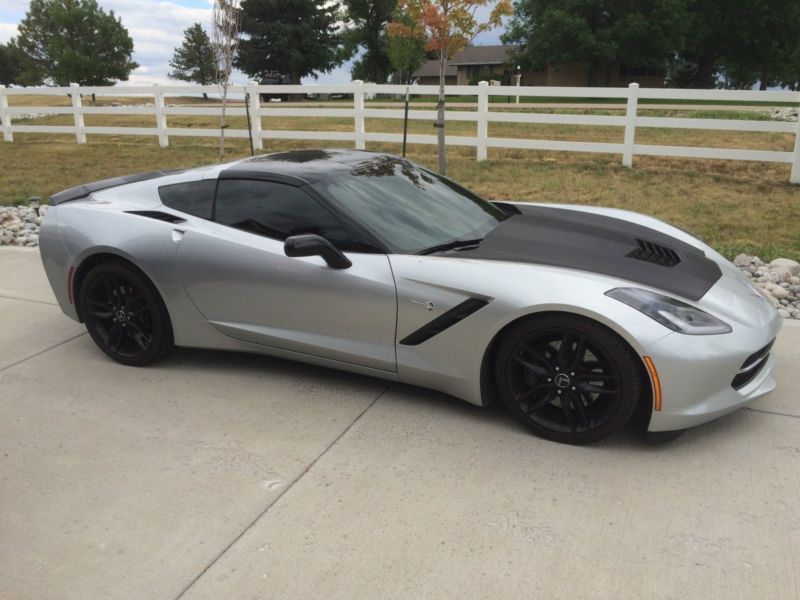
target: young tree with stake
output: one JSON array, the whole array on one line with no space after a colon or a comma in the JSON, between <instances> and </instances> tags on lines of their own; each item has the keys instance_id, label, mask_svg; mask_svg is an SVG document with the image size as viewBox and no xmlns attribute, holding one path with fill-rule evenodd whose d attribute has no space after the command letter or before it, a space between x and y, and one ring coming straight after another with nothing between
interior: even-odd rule
<instances>
[{"instance_id":1,"label":"young tree with stake","mask_svg":"<svg viewBox=\"0 0 800 600\"><path fill-rule=\"evenodd\" d=\"M213 45L216 57L217 75L217 80L222 92L222 106L220 118L220 140L219 145L220 161L224 161L224 131L227 126L225 122L227 103L227 98L230 76L233 66L233 59L239 42L240 10L239 0L214 0L213 15Z\"/></svg>"},{"instance_id":2,"label":"young tree with stake","mask_svg":"<svg viewBox=\"0 0 800 600\"><path fill-rule=\"evenodd\" d=\"M446 64L456 53L471 43L478 34L492 29L500 25L503 17L511 15L512 5L510 0L400 0L399 7L411 20L411 26L401 21L395 21L389 24L389 35L416 38L426 40L426 50L437 52L439 67L439 93L436 123L440 173L446 174L445 125L444 117L445 107L445 98L444 89ZM477 19L476 13L479 8L492 6L488 19L482 22Z\"/></svg>"}]
</instances>

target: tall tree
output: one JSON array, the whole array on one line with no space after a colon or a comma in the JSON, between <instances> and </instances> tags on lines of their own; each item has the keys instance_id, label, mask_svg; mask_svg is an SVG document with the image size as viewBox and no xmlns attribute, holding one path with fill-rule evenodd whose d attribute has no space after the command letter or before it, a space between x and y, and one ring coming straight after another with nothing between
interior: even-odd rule
<instances>
[{"instance_id":1,"label":"tall tree","mask_svg":"<svg viewBox=\"0 0 800 600\"><path fill-rule=\"evenodd\" d=\"M414 72L423 64L427 57L425 49L426 41L419 37L395 35L389 35L388 40L388 53L391 65L400 78L400 83L410 84ZM393 20L402 24L409 28L413 27L413 21L404 13L397 11Z\"/></svg>"},{"instance_id":2,"label":"tall tree","mask_svg":"<svg viewBox=\"0 0 800 600\"><path fill-rule=\"evenodd\" d=\"M217 82L217 65L211 40L199 22L195 23L184 31L184 39L181 46L175 49L173 57L169 64L172 70L168 75L171 79L193 82L203 85L209 85ZM207 98L207 94L203 93L204 98Z\"/></svg>"},{"instance_id":3,"label":"tall tree","mask_svg":"<svg viewBox=\"0 0 800 600\"><path fill-rule=\"evenodd\" d=\"M0 44L0 84L5 85L10 85L16 83L20 70L19 65L12 53L12 48L8 45L4 44Z\"/></svg>"},{"instance_id":4,"label":"tall tree","mask_svg":"<svg viewBox=\"0 0 800 600\"><path fill-rule=\"evenodd\" d=\"M243 0L241 30L246 36L240 44L234 65L252 77L259 78L277 73L288 76L290 84L299 84L302 77L312 75L319 71L327 72L342 63L346 58L339 19L339 3L320 0Z\"/></svg>"},{"instance_id":5,"label":"tall tree","mask_svg":"<svg viewBox=\"0 0 800 600\"><path fill-rule=\"evenodd\" d=\"M478 34L500 26L503 17L511 14L512 10L511 0L400 0L399 7L409 18L412 25L402 21L393 21L389 27L390 35L426 40L425 50L437 52L439 64L439 95L437 109L437 136L439 171L446 175L445 118L445 98L444 89L446 64L456 53L471 43ZM492 7L486 21L479 21L476 16L476 11L484 7Z\"/></svg>"},{"instance_id":6,"label":"tall tree","mask_svg":"<svg viewBox=\"0 0 800 600\"><path fill-rule=\"evenodd\" d=\"M784 68L780 80L778 84L796 91L800 91L800 39L797 44L793 49L787 49L784 59Z\"/></svg>"},{"instance_id":7,"label":"tall tree","mask_svg":"<svg viewBox=\"0 0 800 600\"><path fill-rule=\"evenodd\" d=\"M377 83L384 83L391 71L391 63L389 58L386 26L391 19L397 4L397 0L344 0L344 7L348 24L344 34L345 49L352 52L362 49L363 53L354 63L351 71L353 79L365 80Z\"/></svg>"},{"instance_id":8,"label":"tall tree","mask_svg":"<svg viewBox=\"0 0 800 600\"><path fill-rule=\"evenodd\" d=\"M796 0L693 0L689 6L699 14L707 13L717 17L710 25L698 22L696 18L690 22L692 26L687 35L687 45L692 49L692 42L704 49L705 53L695 57L701 67L709 67L699 69L694 83L706 86L716 82L709 79L710 65L722 75L727 86L742 89L750 88L758 82L762 91L782 81L790 64L791 52L800 46L800 3ZM680 49L679 56L690 55L685 50Z\"/></svg>"},{"instance_id":9,"label":"tall tree","mask_svg":"<svg viewBox=\"0 0 800 600\"><path fill-rule=\"evenodd\" d=\"M17 47L13 44L0 44L0 84L5 85L19 84L24 69L23 64L23 57Z\"/></svg>"},{"instance_id":10,"label":"tall tree","mask_svg":"<svg viewBox=\"0 0 800 600\"><path fill-rule=\"evenodd\" d=\"M633 67L664 67L679 43L685 0L652 0L645 2L634 0L514 0L514 16L508 25L502 41L521 45L521 49L516 58L522 67L540 69L550 65L581 63L587 65L587 85L607 85L613 64L621 62Z\"/></svg>"},{"instance_id":11,"label":"tall tree","mask_svg":"<svg viewBox=\"0 0 800 600\"><path fill-rule=\"evenodd\" d=\"M675 57L669 69L668 84L673 87L710 88L716 87L724 73L725 56L731 54L729 46L732 34L745 41L749 24L730 18L742 4L752 0L686 0L684 28L682 40L675 50ZM741 78L741 71L734 66L728 74L728 85L736 85L735 81Z\"/></svg>"},{"instance_id":12,"label":"tall tree","mask_svg":"<svg viewBox=\"0 0 800 600\"><path fill-rule=\"evenodd\" d=\"M131 71L139 65L132 60L133 42L126 29L112 11L106 12L98 6L96 0L31 0L29 10L18 26L19 33L13 42L31 63L31 76L61 86L74 82L84 85L111 85L117 80L127 80Z\"/></svg>"}]
</instances>

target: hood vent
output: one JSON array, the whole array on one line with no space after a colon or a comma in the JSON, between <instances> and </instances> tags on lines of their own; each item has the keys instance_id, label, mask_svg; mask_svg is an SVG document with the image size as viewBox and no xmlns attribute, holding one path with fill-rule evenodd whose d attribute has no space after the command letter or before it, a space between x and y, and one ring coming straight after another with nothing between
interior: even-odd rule
<instances>
[{"instance_id":1,"label":"hood vent","mask_svg":"<svg viewBox=\"0 0 800 600\"><path fill-rule=\"evenodd\" d=\"M674 267L681 263L681 258L677 252L667 247L640 239L637 239L638 247L627 255L628 257L666 267Z\"/></svg>"},{"instance_id":2,"label":"hood vent","mask_svg":"<svg viewBox=\"0 0 800 600\"><path fill-rule=\"evenodd\" d=\"M176 224L185 222L186 220L176 215L171 214L159 211L143 210L139 211L126 211L127 213L171 223Z\"/></svg>"}]
</instances>

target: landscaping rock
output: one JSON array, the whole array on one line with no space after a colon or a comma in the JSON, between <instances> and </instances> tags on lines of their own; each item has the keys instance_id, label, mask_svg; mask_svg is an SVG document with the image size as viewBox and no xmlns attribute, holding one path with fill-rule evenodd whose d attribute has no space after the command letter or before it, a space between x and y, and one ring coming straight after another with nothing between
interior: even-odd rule
<instances>
[{"instance_id":1,"label":"landscaping rock","mask_svg":"<svg viewBox=\"0 0 800 600\"><path fill-rule=\"evenodd\" d=\"M790 294L789 291L779 286L774 285L770 289L770 293L779 300L783 300L788 298Z\"/></svg>"},{"instance_id":2,"label":"landscaping rock","mask_svg":"<svg viewBox=\"0 0 800 600\"><path fill-rule=\"evenodd\" d=\"M785 269L789 272L790 276L797 276L800 271L800 263L796 262L796 261L784 258L779 258L774 260L769 263L769 267L774 271L778 269Z\"/></svg>"}]
</instances>

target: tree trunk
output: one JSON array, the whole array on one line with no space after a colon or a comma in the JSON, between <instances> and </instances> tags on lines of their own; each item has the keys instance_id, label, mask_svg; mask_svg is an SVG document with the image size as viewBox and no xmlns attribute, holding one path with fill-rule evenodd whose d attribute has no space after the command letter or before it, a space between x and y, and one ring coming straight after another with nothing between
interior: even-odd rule
<instances>
[{"instance_id":1,"label":"tree trunk","mask_svg":"<svg viewBox=\"0 0 800 600\"><path fill-rule=\"evenodd\" d=\"M295 73L290 73L288 77L289 77L289 85L301 85L301 78L299 74ZM299 102L304 100L304 94L287 94L286 97L287 101Z\"/></svg>"},{"instance_id":2,"label":"tree trunk","mask_svg":"<svg viewBox=\"0 0 800 600\"><path fill-rule=\"evenodd\" d=\"M767 85L768 75L766 71L766 69L762 69L762 71L760 77L760 81L759 90L762 91L766 91L767 89Z\"/></svg>"},{"instance_id":3,"label":"tree trunk","mask_svg":"<svg viewBox=\"0 0 800 600\"><path fill-rule=\"evenodd\" d=\"M699 61L697 70L694 79L692 83L692 87L701 89L706 88L715 88L715 74L716 70L715 65L715 57L709 57L704 57Z\"/></svg>"},{"instance_id":4,"label":"tree trunk","mask_svg":"<svg viewBox=\"0 0 800 600\"><path fill-rule=\"evenodd\" d=\"M446 175L446 155L445 132L445 78L446 54L444 50L439 50L439 96L437 108L437 122L435 126L437 130L438 158L439 171L442 175Z\"/></svg>"}]
</instances>

